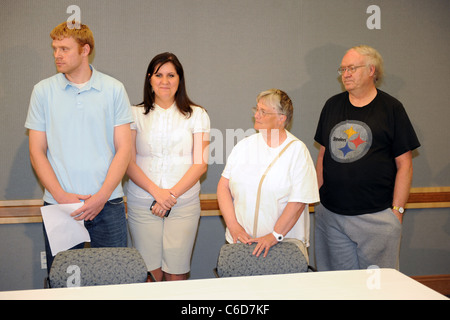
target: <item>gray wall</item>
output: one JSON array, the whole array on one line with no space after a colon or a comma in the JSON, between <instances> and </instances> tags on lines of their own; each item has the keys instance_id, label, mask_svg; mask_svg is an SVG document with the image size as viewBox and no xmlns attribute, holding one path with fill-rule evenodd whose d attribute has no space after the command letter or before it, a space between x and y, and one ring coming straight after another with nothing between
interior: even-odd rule
<instances>
[{"instance_id":1,"label":"gray wall","mask_svg":"<svg viewBox=\"0 0 450 320\"><path fill-rule=\"evenodd\" d=\"M214 130L222 135L223 140L213 141L217 154L202 182L202 193L214 193L227 153L226 129L247 129L253 126L250 108L255 105L255 97L260 91L274 87L285 90L293 100L295 109L292 133L305 142L315 160L318 150L313 138L320 111L327 98L342 90L336 72L345 50L352 46L363 43L377 48L385 59L386 77L381 89L402 100L423 146L414 153L414 187L450 186L449 105L450 64L448 59L450 22L447 16L450 11L450 0L405 0L391 1L329 0L133 0L129 1L111 0L42 0L38 1L16 0L2 0L0 12L0 138L2 149L0 160L0 200L41 198L42 190L29 164L28 139L24 124L31 92L35 83L55 73L49 35L52 28L70 16L66 11L68 5L77 5L81 10L81 18L94 32L96 47L93 65L99 70L115 77L124 83L132 103L142 102L142 88L147 65L153 56L164 51L174 52L184 65L189 95L208 110ZM450 273L450 209L428 210L410 210L405 220L401 270L411 274ZM0 290L10 288L35 287L37 282L22 280L29 276L31 261L39 260L41 234L39 225L1 225L0 268ZM216 235L224 232L221 217L203 217L201 223L194 253L192 277L207 277L211 266L203 261L214 261L217 248L224 241ZM374 13L365 11L372 4L380 6L381 29L369 29L366 24ZM27 266L15 283L3 270L17 270L19 264ZM43 272L33 267L32 275Z\"/></svg>"}]
</instances>

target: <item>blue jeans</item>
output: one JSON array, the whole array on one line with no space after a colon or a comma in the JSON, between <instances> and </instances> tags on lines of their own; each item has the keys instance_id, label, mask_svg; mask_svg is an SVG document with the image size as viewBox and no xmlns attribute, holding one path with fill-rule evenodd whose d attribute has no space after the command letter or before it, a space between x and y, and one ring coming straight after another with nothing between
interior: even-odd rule
<instances>
[{"instance_id":1,"label":"blue jeans","mask_svg":"<svg viewBox=\"0 0 450 320\"><path fill-rule=\"evenodd\" d=\"M118 198L112 199L107 202L102 210L92 221L84 221L84 224L89 233L91 240L90 247L127 247L127 226L124 201L122 197ZM44 224L43 224L45 247L46 251L47 269L49 274L54 257L52 255L47 235ZM84 248L85 243L81 243L70 249L80 249ZM48 203L44 203L44 205L51 205Z\"/></svg>"}]
</instances>

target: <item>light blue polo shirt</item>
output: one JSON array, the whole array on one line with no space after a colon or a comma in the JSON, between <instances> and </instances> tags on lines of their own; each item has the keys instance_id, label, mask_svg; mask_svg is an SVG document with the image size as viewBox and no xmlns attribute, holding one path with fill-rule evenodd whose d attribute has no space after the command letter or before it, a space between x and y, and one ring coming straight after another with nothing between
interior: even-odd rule
<instances>
[{"instance_id":1,"label":"light blue polo shirt","mask_svg":"<svg viewBox=\"0 0 450 320\"><path fill-rule=\"evenodd\" d=\"M25 127L29 129L46 132L48 147L47 156L54 171L63 189L67 192L85 195L97 193L105 180L109 167L115 154L114 139L114 127L124 124L133 122L129 100L123 84L117 80L96 70L90 65L92 72L91 79L81 90L71 84L63 74L59 73L36 84L32 93ZM123 196L122 186L120 182L109 199ZM45 189L44 201L55 204L57 203L49 192Z\"/></svg>"}]
</instances>

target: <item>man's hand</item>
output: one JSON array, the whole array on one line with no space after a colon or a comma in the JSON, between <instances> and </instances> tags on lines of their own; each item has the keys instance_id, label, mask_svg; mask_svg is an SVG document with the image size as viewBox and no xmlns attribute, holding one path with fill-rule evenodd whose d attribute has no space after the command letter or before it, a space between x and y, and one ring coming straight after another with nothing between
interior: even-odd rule
<instances>
[{"instance_id":1,"label":"man's hand","mask_svg":"<svg viewBox=\"0 0 450 320\"><path fill-rule=\"evenodd\" d=\"M76 203L87 200L88 199L92 196L90 195L83 195L71 193L64 192L62 193L54 196L54 198L58 204L65 204Z\"/></svg>"},{"instance_id":2,"label":"man's hand","mask_svg":"<svg viewBox=\"0 0 450 320\"><path fill-rule=\"evenodd\" d=\"M98 215L103 208L108 199L105 198L97 194L92 195L94 196L90 196L84 201L84 205L72 213L71 216L76 220L83 220L87 221L92 220Z\"/></svg>"}]
</instances>

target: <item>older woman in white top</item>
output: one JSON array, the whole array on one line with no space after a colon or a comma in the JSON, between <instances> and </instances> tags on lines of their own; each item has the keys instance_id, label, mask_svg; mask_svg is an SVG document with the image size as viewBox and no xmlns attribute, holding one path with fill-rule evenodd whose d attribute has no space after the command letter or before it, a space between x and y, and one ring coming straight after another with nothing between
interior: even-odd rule
<instances>
[{"instance_id":1,"label":"older woman in white top","mask_svg":"<svg viewBox=\"0 0 450 320\"><path fill-rule=\"evenodd\" d=\"M267 255L270 248L280 241L294 241L308 260L307 248L309 244L309 220L308 203L314 203L319 201L319 197L316 172L308 150L302 142L286 130L292 119L293 109L292 102L285 92L277 89L272 89L260 93L257 98L257 105L254 109L255 115L255 129L260 132L239 141L231 152L217 188L217 193L219 205L226 224L226 240L230 243L240 242L249 244L257 242L253 254L258 256L264 251L263 257ZM267 168L280 153L291 141L293 141L271 167L261 185L261 190L259 210L255 213L258 187L262 177Z\"/></svg>"},{"instance_id":2,"label":"older woman in white top","mask_svg":"<svg viewBox=\"0 0 450 320\"><path fill-rule=\"evenodd\" d=\"M190 269L190 261L200 214L200 203L199 199L200 185L199 179L207 171L207 159L203 157L209 153L205 151L209 144L210 120L205 110L191 101L186 92L183 68L176 56L170 53L163 53L154 57L148 67L144 89L144 104L132 108L135 122L132 126L133 147L132 158L127 171L130 180L127 191L128 222L133 245L139 250L147 265L148 269L157 280L185 280Z\"/></svg>"}]
</instances>

